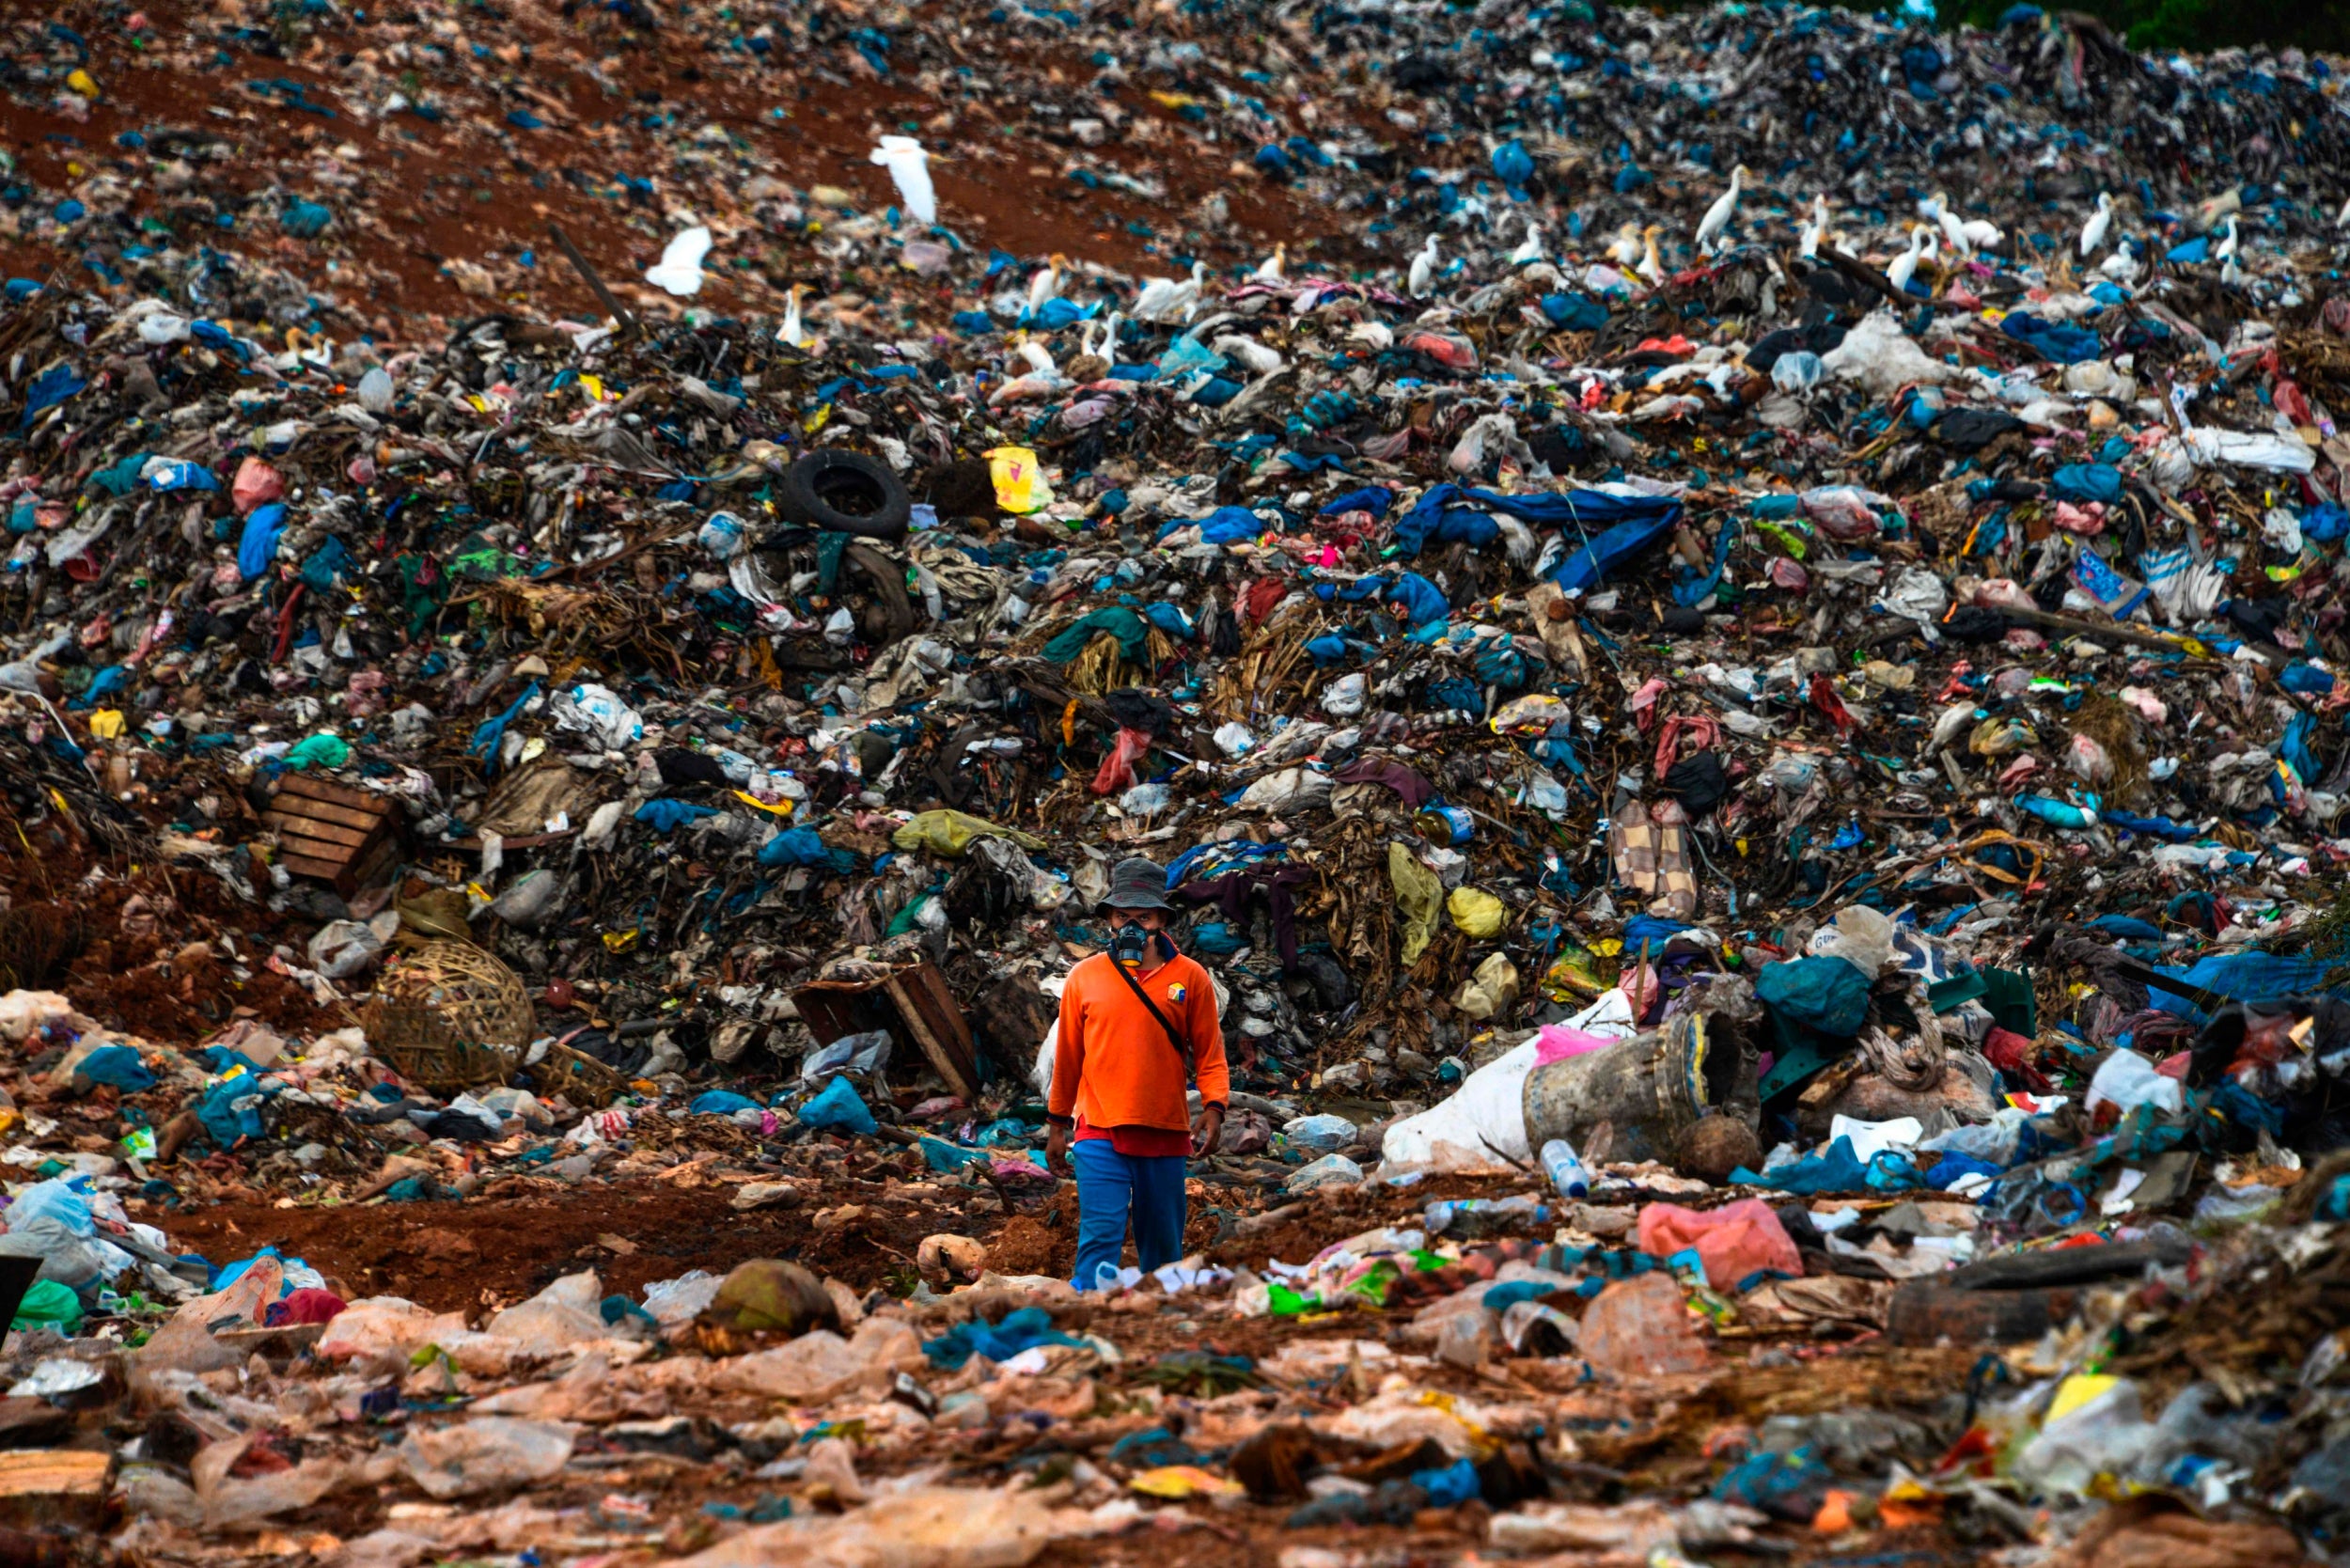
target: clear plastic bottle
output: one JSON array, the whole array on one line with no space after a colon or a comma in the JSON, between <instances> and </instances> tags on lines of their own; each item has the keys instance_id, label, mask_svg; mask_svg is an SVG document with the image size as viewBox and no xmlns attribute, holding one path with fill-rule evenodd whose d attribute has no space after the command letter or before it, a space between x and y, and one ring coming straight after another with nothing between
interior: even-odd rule
<instances>
[{"instance_id":1,"label":"clear plastic bottle","mask_svg":"<svg viewBox=\"0 0 2350 1568\"><path fill-rule=\"evenodd\" d=\"M1569 1141L1563 1138L1553 1138L1544 1143L1540 1152L1541 1164L1555 1191L1563 1198L1580 1200L1588 1195L1591 1183L1589 1171Z\"/></svg>"}]
</instances>

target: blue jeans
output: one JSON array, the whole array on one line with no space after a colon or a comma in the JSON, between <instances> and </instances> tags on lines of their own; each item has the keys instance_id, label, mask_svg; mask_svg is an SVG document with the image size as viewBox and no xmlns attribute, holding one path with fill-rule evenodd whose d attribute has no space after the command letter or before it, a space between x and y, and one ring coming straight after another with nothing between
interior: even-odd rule
<instances>
[{"instance_id":1,"label":"blue jeans","mask_svg":"<svg viewBox=\"0 0 2350 1568\"><path fill-rule=\"evenodd\" d=\"M1080 1215L1073 1286L1081 1292L1095 1289L1099 1266L1120 1267L1130 1217L1141 1268L1147 1273L1183 1257L1183 1240L1186 1215L1185 1181L1187 1163L1185 1156L1143 1157L1120 1154L1107 1137L1075 1140L1070 1152L1078 1190Z\"/></svg>"}]
</instances>

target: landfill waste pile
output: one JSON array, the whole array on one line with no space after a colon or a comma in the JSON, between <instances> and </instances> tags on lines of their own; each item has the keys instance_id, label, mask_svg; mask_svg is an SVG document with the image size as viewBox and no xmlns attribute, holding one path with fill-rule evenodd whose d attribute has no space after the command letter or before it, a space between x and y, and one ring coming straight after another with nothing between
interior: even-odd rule
<instances>
[{"instance_id":1,"label":"landfill waste pile","mask_svg":"<svg viewBox=\"0 0 2350 1568\"><path fill-rule=\"evenodd\" d=\"M1058 8L443 7L218 6L9 17L0 216L0 1555L11 1561L772 1562L948 1568L1229 1558L1309 1568L1486 1560L2240 1566L2350 1561L2350 632L2335 580L2350 533L2350 149L2339 64L2289 53L2134 56L2090 17L2018 6L1991 32L1801 8ZM1044 1155L1061 982L1108 942L1112 868L1140 855L1163 868L1176 947L1207 966L1232 1077L1221 1147L1190 1162L1183 1259L1075 1278L1077 1200Z\"/></svg>"}]
</instances>

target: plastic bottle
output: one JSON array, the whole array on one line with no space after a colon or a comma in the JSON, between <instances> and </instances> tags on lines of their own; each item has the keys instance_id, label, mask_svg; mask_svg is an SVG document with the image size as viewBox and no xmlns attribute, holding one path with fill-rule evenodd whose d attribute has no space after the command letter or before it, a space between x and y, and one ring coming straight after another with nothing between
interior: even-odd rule
<instances>
[{"instance_id":1,"label":"plastic bottle","mask_svg":"<svg viewBox=\"0 0 2350 1568\"><path fill-rule=\"evenodd\" d=\"M1564 1198L1580 1200L1588 1195L1591 1184L1589 1171L1569 1141L1560 1137L1548 1140L1541 1148L1538 1158L1556 1193Z\"/></svg>"},{"instance_id":2,"label":"plastic bottle","mask_svg":"<svg viewBox=\"0 0 2350 1568\"><path fill-rule=\"evenodd\" d=\"M1521 1196L1496 1200L1479 1199L1442 1200L1430 1204L1424 1215L1425 1227L1431 1235L1454 1234L1466 1238L1488 1236L1520 1227L1543 1224L1550 1219L1551 1210L1532 1198Z\"/></svg>"}]
</instances>

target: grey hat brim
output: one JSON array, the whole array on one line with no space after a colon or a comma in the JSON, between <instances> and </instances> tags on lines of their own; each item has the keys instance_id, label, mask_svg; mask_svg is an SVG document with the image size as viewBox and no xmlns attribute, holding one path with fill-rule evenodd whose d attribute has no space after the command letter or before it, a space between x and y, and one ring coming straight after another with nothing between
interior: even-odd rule
<instances>
[{"instance_id":1,"label":"grey hat brim","mask_svg":"<svg viewBox=\"0 0 2350 1568\"><path fill-rule=\"evenodd\" d=\"M1140 909L1144 908L1171 911L1172 907L1162 895L1141 890L1129 889L1122 892L1112 892L1102 901L1106 907L1127 909Z\"/></svg>"}]
</instances>

